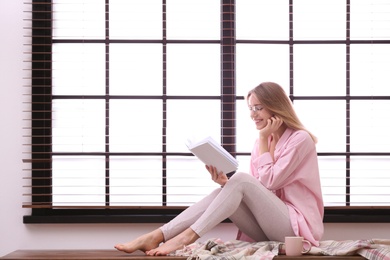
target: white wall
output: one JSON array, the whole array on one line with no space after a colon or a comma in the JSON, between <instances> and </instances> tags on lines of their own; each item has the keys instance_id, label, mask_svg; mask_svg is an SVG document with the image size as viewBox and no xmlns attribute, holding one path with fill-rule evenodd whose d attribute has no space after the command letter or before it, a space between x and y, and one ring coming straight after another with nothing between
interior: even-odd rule
<instances>
[{"instance_id":1,"label":"white wall","mask_svg":"<svg viewBox=\"0 0 390 260\"><path fill-rule=\"evenodd\" d=\"M0 168L0 257L18 249L111 249L115 243L127 241L145 232L157 228L158 224L54 224L23 224L22 219L23 215L28 214L29 210L22 208L22 166L23 153L22 126L23 111L22 99L23 73L23 45L25 40L23 36L23 0L0 0L0 33L1 37L0 58L0 86L1 90L0 101ZM388 224L326 224L324 240L333 239L340 240L345 239L390 238L390 223ZM219 237L225 240L235 238L236 228L230 224L221 224L203 238Z\"/></svg>"}]
</instances>

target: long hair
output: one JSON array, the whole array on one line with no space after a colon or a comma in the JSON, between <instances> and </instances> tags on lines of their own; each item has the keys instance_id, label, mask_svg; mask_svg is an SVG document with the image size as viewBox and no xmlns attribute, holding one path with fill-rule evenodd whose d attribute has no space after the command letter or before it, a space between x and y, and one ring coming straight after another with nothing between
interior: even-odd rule
<instances>
[{"instance_id":1,"label":"long hair","mask_svg":"<svg viewBox=\"0 0 390 260\"><path fill-rule=\"evenodd\" d=\"M263 82L256 87L249 91L247 95L247 101L251 95L255 95L260 102L262 107L266 109L271 113L281 118L288 128L296 130L303 130L307 132L311 137L316 144L317 142L317 138L311 132L306 129L298 117L294 109L291 101L281 86L276 83L272 82Z\"/></svg>"}]
</instances>

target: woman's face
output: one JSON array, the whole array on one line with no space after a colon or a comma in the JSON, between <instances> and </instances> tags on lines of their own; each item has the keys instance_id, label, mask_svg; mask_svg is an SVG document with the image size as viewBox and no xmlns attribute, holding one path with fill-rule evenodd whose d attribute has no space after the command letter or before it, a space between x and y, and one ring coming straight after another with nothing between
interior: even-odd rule
<instances>
[{"instance_id":1,"label":"woman's face","mask_svg":"<svg viewBox=\"0 0 390 260\"><path fill-rule=\"evenodd\" d=\"M254 96L253 94L249 96L248 101L248 105L250 112L250 116L254 122L257 130L261 130L262 129L267 125L267 121L272 115L267 109L263 108L260 102L255 95Z\"/></svg>"}]
</instances>

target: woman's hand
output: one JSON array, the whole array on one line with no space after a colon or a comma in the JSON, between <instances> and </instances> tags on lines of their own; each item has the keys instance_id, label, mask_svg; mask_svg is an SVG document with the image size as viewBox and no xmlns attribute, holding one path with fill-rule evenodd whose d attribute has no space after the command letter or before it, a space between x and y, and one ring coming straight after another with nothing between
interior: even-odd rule
<instances>
[{"instance_id":1,"label":"woman's hand","mask_svg":"<svg viewBox=\"0 0 390 260\"><path fill-rule=\"evenodd\" d=\"M269 152L270 152L273 159L274 157L273 155L277 140L274 140L274 138L271 138L271 144L269 147L268 140L269 136L273 135L282 125L284 121L280 118L276 116L273 116L268 119L267 120L267 124L264 128L259 131L259 153L262 154Z\"/></svg>"},{"instance_id":2,"label":"woman's hand","mask_svg":"<svg viewBox=\"0 0 390 260\"><path fill-rule=\"evenodd\" d=\"M217 183L222 186L224 186L228 180L228 177L221 171L220 173L216 168L216 167L210 165L206 165L206 168L209 172L213 181Z\"/></svg>"},{"instance_id":3,"label":"woman's hand","mask_svg":"<svg viewBox=\"0 0 390 260\"><path fill-rule=\"evenodd\" d=\"M276 116L273 116L268 119L267 120L267 124L264 128L260 130L260 137L262 137L266 139L272 134L276 132L283 123L283 120L280 118Z\"/></svg>"}]
</instances>

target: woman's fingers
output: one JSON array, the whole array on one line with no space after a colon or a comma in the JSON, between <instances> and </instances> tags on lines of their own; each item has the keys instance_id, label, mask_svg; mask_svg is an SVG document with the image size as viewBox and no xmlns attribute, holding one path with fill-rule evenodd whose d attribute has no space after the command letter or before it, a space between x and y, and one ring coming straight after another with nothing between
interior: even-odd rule
<instances>
[{"instance_id":1,"label":"woman's fingers","mask_svg":"<svg viewBox=\"0 0 390 260\"><path fill-rule=\"evenodd\" d=\"M218 178L218 173L216 167L210 165L206 165L206 168L209 172L213 181L216 181Z\"/></svg>"}]
</instances>

